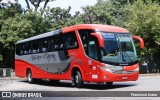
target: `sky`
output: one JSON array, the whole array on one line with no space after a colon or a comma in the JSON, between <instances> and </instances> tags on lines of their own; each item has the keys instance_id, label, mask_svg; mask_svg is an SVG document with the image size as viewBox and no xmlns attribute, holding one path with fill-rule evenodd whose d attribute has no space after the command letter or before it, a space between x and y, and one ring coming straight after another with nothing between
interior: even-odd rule
<instances>
[{"instance_id":1,"label":"sky","mask_svg":"<svg viewBox=\"0 0 160 100\"><path fill-rule=\"evenodd\" d=\"M73 14L77 11L80 11L82 13L83 12L81 8L83 6L89 5L93 5L98 1L96 0L55 0L57 1L53 1L47 4L47 7L52 7L50 8L55 7L68 8L68 6L71 6L71 14ZM19 0L19 3L23 6L21 7L26 8L27 6L25 2L25 0ZM9 0L12 1L14 0Z\"/></svg>"}]
</instances>

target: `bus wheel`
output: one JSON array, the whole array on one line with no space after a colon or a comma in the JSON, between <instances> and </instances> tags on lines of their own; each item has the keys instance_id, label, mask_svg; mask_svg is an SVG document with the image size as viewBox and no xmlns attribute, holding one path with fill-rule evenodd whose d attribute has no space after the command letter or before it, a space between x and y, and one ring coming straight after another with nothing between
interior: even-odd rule
<instances>
[{"instance_id":1,"label":"bus wheel","mask_svg":"<svg viewBox=\"0 0 160 100\"><path fill-rule=\"evenodd\" d=\"M72 87L73 85L79 87L77 88L81 88L82 87L84 83L82 79L81 73L78 71L77 70L75 77L73 74L72 79Z\"/></svg>"},{"instance_id":2,"label":"bus wheel","mask_svg":"<svg viewBox=\"0 0 160 100\"><path fill-rule=\"evenodd\" d=\"M72 83L71 84L74 88L77 84L76 83L76 75L73 74L71 78Z\"/></svg>"},{"instance_id":3,"label":"bus wheel","mask_svg":"<svg viewBox=\"0 0 160 100\"><path fill-rule=\"evenodd\" d=\"M106 82L106 86L109 87L111 87L113 84L113 82Z\"/></svg>"},{"instance_id":4,"label":"bus wheel","mask_svg":"<svg viewBox=\"0 0 160 100\"><path fill-rule=\"evenodd\" d=\"M32 73L30 69L27 73L27 81L32 84L34 81L33 77L32 79Z\"/></svg>"}]
</instances>

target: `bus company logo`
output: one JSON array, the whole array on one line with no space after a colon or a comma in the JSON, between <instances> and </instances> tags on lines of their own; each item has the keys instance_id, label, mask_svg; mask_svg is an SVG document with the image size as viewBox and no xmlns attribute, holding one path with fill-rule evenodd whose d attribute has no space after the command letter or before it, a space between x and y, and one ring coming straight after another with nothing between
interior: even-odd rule
<instances>
[{"instance_id":1,"label":"bus company logo","mask_svg":"<svg viewBox=\"0 0 160 100\"><path fill-rule=\"evenodd\" d=\"M123 74L127 74L127 71L123 71Z\"/></svg>"},{"instance_id":2,"label":"bus company logo","mask_svg":"<svg viewBox=\"0 0 160 100\"><path fill-rule=\"evenodd\" d=\"M2 92L2 97L11 97L11 92Z\"/></svg>"},{"instance_id":3,"label":"bus company logo","mask_svg":"<svg viewBox=\"0 0 160 100\"><path fill-rule=\"evenodd\" d=\"M32 55L30 58L31 61L36 62L34 61L39 62L42 60L52 61L50 60L56 61L56 57L55 54L44 53L40 55Z\"/></svg>"}]
</instances>

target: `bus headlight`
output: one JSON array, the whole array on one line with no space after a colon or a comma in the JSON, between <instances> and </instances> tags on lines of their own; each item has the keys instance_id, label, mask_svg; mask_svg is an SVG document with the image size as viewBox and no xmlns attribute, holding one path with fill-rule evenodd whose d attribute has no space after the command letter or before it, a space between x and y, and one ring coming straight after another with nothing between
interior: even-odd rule
<instances>
[{"instance_id":1,"label":"bus headlight","mask_svg":"<svg viewBox=\"0 0 160 100\"><path fill-rule=\"evenodd\" d=\"M105 67L98 66L98 68L104 71L111 72L113 71Z\"/></svg>"},{"instance_id":2,"label":"bus headlight","mask_svg":"<svg viewBox=\"0 0 160 100\"><path fill-rule=\"evenodd\" d=\"M135 68L137 69L134 69L134 71L139 71L139 67Z\"/></svg>"}]
</instances>

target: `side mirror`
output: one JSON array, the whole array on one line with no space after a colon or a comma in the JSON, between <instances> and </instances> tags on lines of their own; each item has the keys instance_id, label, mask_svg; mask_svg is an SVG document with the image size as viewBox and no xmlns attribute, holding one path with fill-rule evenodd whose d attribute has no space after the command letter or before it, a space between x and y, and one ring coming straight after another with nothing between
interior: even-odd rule
<instances>
[{"instance_id":1,"label":"side mirror","mask_svg":"<svg viewBox=\"0 0 160 100\"><path fill-rule=\"evenodd\" d=\"M103 47L104 46L104 42L102 36L98 33L91 33L91 35L96 37L98 39L99 45L99 46Z\"/></svg>"},{"instance_id":2,"label":"side mirror","mask_svg":"<svg viewBox=\"0 0 160 100\"><path fill-rule=\"evenodd\" d=\"M143 39L137 36L132 36L132 38L138 40L140 42L140 46L143 50L144 48L144 43Z\"/></svg>"}]
</instances>

